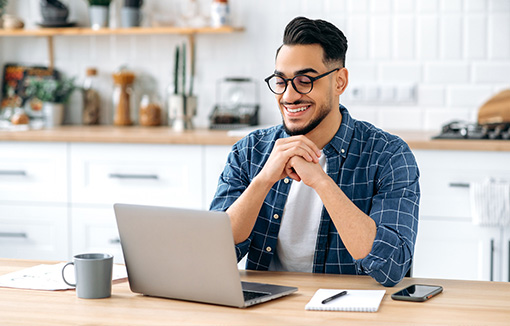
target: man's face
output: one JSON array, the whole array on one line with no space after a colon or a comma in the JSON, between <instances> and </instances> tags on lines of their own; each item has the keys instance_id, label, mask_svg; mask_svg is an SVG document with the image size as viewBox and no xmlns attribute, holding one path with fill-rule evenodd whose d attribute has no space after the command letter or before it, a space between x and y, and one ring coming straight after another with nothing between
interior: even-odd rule
<instances>
[{"instance_id":1,"label":"man's face","mask_svg":"<svg viewBox=\"0 0 510 326\"><path fill-rule=\"evenodd\" d=\"M304 135L320 126L321 122L328 117L335 104L335 99L333 90L334 76L334 71L332 74L314 81L312 91L307 94L301 94L296 91L289 81L286 91L280 95L276 95L282 117L284 128L289 135ZM311 45L294 45L290 46L286 45L282 46L276 59L276 64L275 73L286 79L291 78L300 74L305 74L311 77L315 77L330 70L331 67L326 67L323 61L323 50L321 46L317 44Z\"/></svg>"}]
</instances>

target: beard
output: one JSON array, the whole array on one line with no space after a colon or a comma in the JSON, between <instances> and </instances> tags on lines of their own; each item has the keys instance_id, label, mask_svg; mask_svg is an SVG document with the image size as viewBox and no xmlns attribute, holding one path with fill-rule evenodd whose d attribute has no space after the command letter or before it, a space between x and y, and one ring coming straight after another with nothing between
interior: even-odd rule
<instances>
[{"instance_id":1,"label":"beard","mask_svg":"<svg viewBox=\"0 0 510 326\"><path fill-rule=\"evenodd\" d=\"M310 121L304 127L298 128L290 129L286 123L282 115L282 121L284 129L287 134L291 136L302 135L306 135L317 127L326 117L331 111L331 107L329 107L325 104L324 104L318 108L318 115ZM303 104L299 101L292 104Z\"/></svg>"}]
</instances>

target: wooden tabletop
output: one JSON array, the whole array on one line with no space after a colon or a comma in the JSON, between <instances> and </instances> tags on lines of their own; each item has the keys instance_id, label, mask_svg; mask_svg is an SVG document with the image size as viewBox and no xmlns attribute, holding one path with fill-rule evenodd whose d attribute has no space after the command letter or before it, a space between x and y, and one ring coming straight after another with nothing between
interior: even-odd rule
<instances>
[{"instance_id":1,"label":"wooden tabletop","mask_svg":"<svg viewBox=\"0 0 510 326\"><path fill-rule=\"evenodd\" d=\"M0 131L0 140L11 141L29 141L60 142L82 142L105 143L130 143L163 144L186 144L209 145L232 145L238 140L242 138L241 136L233 137L229 136L227 131L221 130L195 129L196 130L175 131L168 127L144 127L138 126L118 127L101 125L99 126L64 126L48 129L43 129L19 131Z\"/></svg>"},{"instance_id":2,"label":"wooden tabletop","mask_svg":"<svg viewBox=\"0 0 510 326\"><path fill-rule=\"evenodd\" d=\"M0 130L0 141L84 142L103 143L126 143L171 144L218 145L232 145L237 141L242 138L243 134L238 132L231 136L228 131L203 129L187 130L180 132L172 130L169 126L153 127L132 126L128 127L117 127L104 125L96 126L73 126L67 125L49 129L14 131ZM406 141L413 150L423 149L428 150L458 150L481 151L510 151L510 140L465 140L431 139L438 133L422 131L389 131L392 133L398 135Z\"/></svg>"},{"instance_id":3,"label":"wooden tabletop","mask_svg":"<svg viewBox=\"0 0 510 326\"><path fill-rule=\"evenodd\" d=\"M508 325L510 320L510 283L407 278L394 288L384 288L369 277L363 276L241 271L242 280L278 284L299 287L298 292L289 296L248 308L242 309L167 299L147 297L132 293L127 282L113 284L112 298L102 299L78 299L74 290L64 291L41 291L0 288L0 325L168 325L289 325L433 325ZM381 289L387 290L378 312L374 313L352 312L327 312L305 311L305 306L318 288L347 289ZM444 292L424 303L395 301L390 298L390 294L412 283L435 284L444 286ZM47 262L0 259L0 275Z\"/></svg>"}]
</instances>

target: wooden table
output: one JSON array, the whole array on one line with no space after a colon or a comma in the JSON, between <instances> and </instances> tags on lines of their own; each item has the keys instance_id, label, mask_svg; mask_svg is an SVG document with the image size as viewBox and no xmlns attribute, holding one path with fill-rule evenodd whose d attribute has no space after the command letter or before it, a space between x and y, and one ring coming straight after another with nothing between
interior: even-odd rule
<instances>
[{"instance_id":1,"label":"wooden table","mask_svg":"<svg viewBox=\"0 0 510 326\"><path fill-rule=\"evenodd\" d=\"M293 295L244 309L148 297L132 293L126 281L113 285L112 297L107 299L78 299L73 291L40 291L0 288L0 325L192 325L216 324L229 325L379 325L510 325L510 283L406 278L395 288L384 288L369 277L360 276L241 271L242 280L274 283L299 287L299 291ZM386 289L386 294L377 313L349 312L321 312L304 310L305 305L318 288L373 289ZM423 303L395 301L390 298L391 293L413 283L436 284L444 286L444 292L428 301ZM32 266L49 262L0 259L0 275Z\"/></svg>"}]
</instances>

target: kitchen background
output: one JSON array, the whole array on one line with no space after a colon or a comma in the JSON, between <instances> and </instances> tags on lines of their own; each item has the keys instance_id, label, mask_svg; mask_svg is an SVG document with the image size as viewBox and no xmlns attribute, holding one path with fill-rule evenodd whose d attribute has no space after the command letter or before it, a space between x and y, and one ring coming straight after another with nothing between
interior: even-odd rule
<instances>
[{"instance_id":1,"label":"kitchen background","mask_svg":"<svg viewBox=\"0 0 510 326\"><path fill-rule=\"evenodd\" d=\"M195 119L195 126L208 127L210 113L217 102L216 91L219 80L234 76L255 79L260 96L260 123L264 125L280 123L280 116L274 98L262 80L274 70L275 49L280 45L284 26L296 15L327 19L341 28L349 40L346 65L350 71L350 85L341 99L354 116L389 130L411 130L400 134L410 145L419 163L421 178L420 223L412 274L417 277L510 281L510 226L506 223L477 223L473 213L496 203L509 208L506 200L491 200L497 196L475 196L475 189L487 189L503 195L502 186L510 195L509 142L502 140L429 140L430 134L438 133L442 125L452 120L477 121L476 116L481 105L499 91L510 87L510 0L272 0L229 0L231 24L244 30L224 33L199 33L195 35L196 55L195 93L198 97L198 113ZM218 179L235 138L223 133L204 132L188 133L168 132L167 129L107 128L63 128L48 132L0 131L0 258L69 260L73 254L87 252L110 252L122 263L120 243L112 207L113 203L125 203L207 209L215 192ZM97 67L102 101L102 124L112 124L113 73L124 64L136 73L135 89L138 94L155 93L162 102L173 85L175 48L188 41L188 37L172 33L155 35L156 29L142 29L139 33L116 35L114 31L93 35L52 35L55 67L67 76L76 76L81 85L88 67ZM144 26L170 21L178 26L208 22L212 0L144 0ZM0 30L0 66L9 63L48 65L50 55L48 38ZM41 20L39 0L8 0L7 14L18 16L24 21L26 29L35 29ZM88 3L84 0L61 0L70 7L69 21L89 27ZM75 92L68 109L68 122L80 123L82 106L81 92ZM112 0L110 24L119 27L119 12L125 0ZM190 10L192 3L199 3L199 11Z\"/></svg>"},{"instance_id":2,"label":"kitchen background","mask_svg":"<svg viewBox=\"0 0 510 326\"><path fill-rule=\"evenodd\" d=\"M280 116L272 95L262 80L273 72L275 50L280 45L284 26L294 17L299 15L329 20L343 30L349 42L346 63L350 73L350 86L341 100L356 118L367 120L384 129L439 130L444 123L454 120L476 121L477 109L496 92L510 86L510 0L323 0L229 0L231 25L245 28L242 32L196 36L196 71L195 92L198 96L198 112L194 122L197 127L208 127L209 116L217 100L216 88L219 80L231 76L252 78L258 82L261 108L259 121L263 125L280 123ZM154 92L163 102L167 87L172 84L175 46L187 41L186 37L177 35L107 35L103 36L58 36L54 38L55 67L67 76L77 76L80 83L88 66L98 68L102 107L101 124L111 124L112 72L125 64L139 76L135 89L139 92ZM47 41L45 37L0 37L0 63L48 64ZM159 20L172 21L176 24L182 24L190 1L178 0L146 0L143 7L144 18L143 25L148 26ZM41 18L38 0L10 0L6 9L6 13L22 17L26 28L34 28ZM83 0L62 0L70 9L70 21L75 21L80 26L88 26L88 3ZM80 123L81 98L76 93L68 106L67 122ZM210 14L211 0L199 0L199 13L205 21ZM111 5L111 25L118 24L118 9L122 1L114 0Z\"/></svg>"}]
</instances>

